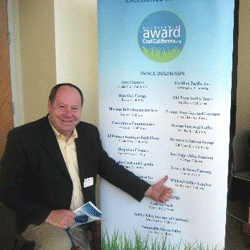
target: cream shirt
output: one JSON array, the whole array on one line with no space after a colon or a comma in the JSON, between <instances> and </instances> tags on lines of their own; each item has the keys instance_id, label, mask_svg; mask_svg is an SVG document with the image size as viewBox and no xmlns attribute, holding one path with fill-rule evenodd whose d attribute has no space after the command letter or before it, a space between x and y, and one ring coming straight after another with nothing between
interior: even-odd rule
<instances>
[{"instance_id":1,"label":"cream shirt","mask_svg":"<svg viewBox=\"0 0 250 250\"><path fill-rule=\"evenodd\" d=\"M65 139L65 136L57 131L55 127L50 123L55 134L60 148L69 173L73 184L73 192L71 201L70 210L73 211L75 210L84 204L84 200L79 174L79 173L76 148L75 140L78 136L76 129L75 128L72 135L67 142Z\"/></svg>"}]
</instances>

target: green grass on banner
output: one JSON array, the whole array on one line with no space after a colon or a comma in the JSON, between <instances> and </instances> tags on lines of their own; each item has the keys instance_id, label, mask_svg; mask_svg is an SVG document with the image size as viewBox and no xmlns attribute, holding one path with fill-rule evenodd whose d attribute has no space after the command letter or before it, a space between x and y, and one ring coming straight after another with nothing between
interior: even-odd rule
<instances>
[{"instance_id":1,"label":"green grass on banner","mask_svg":"<svg viewBox=\"0 0 250 250\"><path fill-rule=\"evenodd\" d=\"M143 47L142 50L144 55L150 59L156 62L164 63L172 60L179 56L181 52L177 47L173 48L173 50L169 51L164 51L156 50L156 51L153 49L148 50L147 48Z\"/></svg>"},{"instance_id":2,"label":"green grass on banner","mask_svg":"<svg viewBox=\"0 0 250 250\"><path fill-rule=\"evenodd\" d=\"M220 248L216 246L212 247L207 245L204 245L198 242L190 243L181 241L177 244L172 244L169 240L168 242L167 236L163 235L161 239L156 238L156 239L149 242L149 237L143 238L135 231L133 238L129 237L125 234L118 233L117 229L111 237L107 232L103 234L102 239L102 250L222 250L225 248Z\"/></svg>"}]
</instances>

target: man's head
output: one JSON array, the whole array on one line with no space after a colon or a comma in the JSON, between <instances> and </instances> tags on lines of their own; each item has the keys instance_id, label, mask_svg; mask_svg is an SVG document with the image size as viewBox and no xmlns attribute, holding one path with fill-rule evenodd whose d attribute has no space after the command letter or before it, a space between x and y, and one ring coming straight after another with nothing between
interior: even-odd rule
<instances>
[{"instance_id":1,"label":"man's head","mask_svg":"<svg viewBox=\"0 0 250 250\"><path fill-rule=\"evenodd\" d=\"M83 103L83 96L81 90L73 84L66 83L56 85L52 90L49 97L47 109L48 109L49 117L50 121L57 130L59 132L65 135L66 139L70 137L73 131L76 126L80 121L81 112Z\"/></svg>"},{"instance_id":2,"label":"man's head","mask_svg":"<svg viewBox=\"0 0 250 250\"><path fill-rule=\"evenodd\" d=\"M76 89L79 93L81 97L81 106L83 106L84 99L82 91L76 86L70 83L61 83L56 85L51 89L49 97L49 99L52 105L54 101L55 100L57 91L63 86L68 86Z\"/></svg>"}]
</instances>

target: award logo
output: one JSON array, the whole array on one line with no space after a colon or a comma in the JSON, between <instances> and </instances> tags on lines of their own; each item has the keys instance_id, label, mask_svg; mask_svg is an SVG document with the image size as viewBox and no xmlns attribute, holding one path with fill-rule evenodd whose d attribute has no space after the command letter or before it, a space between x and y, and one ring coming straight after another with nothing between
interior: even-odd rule
<instances>
[{"instance_id":1,"label":"award logo","mask_svg":"<svg viewBox=\"0 0 250 250\"><path fill-rule=\"evenodd\" d=\"M185 44L186 38L186 32L185 27L181 19L175 14L169 11L158 11L151 14L144 19L141 24L138 31L138 42L141 49L144 55L148 58L156 62L165 63L173 60L178 57L181 53Z\"/></svg>"}]
</instances>

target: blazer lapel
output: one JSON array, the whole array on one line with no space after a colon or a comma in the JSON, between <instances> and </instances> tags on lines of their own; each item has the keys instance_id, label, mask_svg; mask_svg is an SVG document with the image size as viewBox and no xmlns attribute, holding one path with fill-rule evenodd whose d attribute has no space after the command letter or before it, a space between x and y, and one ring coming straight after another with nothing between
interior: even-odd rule
<instances>
[{"instance_id":1,"label":"blazer lapel","mask_svg":"<svg viewBox=\"0 0 250 250\"><path fill-rule=\"evenodd\" d=\"M46 117L46 120L43 125L42 130L44 142L44 147L45 147L47 151L54 160L59 168L63 171L62 172L70 178L70 176L62 154L55 135L48 120L48 117Z\"/></svg>"}]
</instances>

